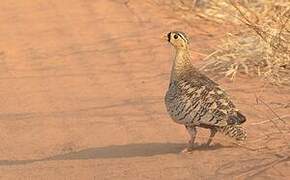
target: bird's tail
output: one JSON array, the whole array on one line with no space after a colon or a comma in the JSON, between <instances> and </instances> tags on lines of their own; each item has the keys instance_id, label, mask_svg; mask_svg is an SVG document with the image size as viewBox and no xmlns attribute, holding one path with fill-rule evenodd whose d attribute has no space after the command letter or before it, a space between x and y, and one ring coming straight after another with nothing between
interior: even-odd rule
<instances>
[{"instance_id":1,"label":"bird's tail","mask_svg":"<svg viewBox=\"0 0 290 180\"><path fill-rule=\"evenodd\" d=\"M247 136L246 130L240 126L236 125L226 125L228 126L221 127L217 130L221 133L238 141L242 141L246 140Z\"/></svg>"}]
</instances>

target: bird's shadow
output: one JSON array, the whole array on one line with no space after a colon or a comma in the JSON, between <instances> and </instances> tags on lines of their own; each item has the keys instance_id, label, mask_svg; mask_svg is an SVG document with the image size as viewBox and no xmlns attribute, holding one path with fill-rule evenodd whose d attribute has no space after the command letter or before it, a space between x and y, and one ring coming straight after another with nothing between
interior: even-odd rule
<instances>
[{"instance_id":1,"label":"bird's shadow","mask_svg":"<svg viewBox=\"0 0 290 180\"><path fill-rule=\"evenodd\" d=\"M90 148L78 151L61 154L45 158L39 159L15 160L0 160L0 166L21 165L28 164L36 162L50 161L67 160L78 160L95 159L118 158L142 157L145 157L164 154L177 154L181 152L187 145L183 143L146 143L144 144L136 144L114 145L104 147L100 147ZM208 147L200 145L193 150L200 151L214 150L222 148L230 148L233 146L224 146L220 144L215 144Z\"/></svg>"}]
</instances>

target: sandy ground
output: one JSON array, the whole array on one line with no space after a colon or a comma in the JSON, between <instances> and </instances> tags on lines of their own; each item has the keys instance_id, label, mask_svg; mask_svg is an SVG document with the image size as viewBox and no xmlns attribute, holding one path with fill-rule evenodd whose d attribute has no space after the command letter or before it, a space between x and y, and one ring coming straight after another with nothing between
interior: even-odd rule
<instances>
[{"instance_id":1,"label":"sandy ground","mask_svg":"<svg viewBox=\"0 0 290 180\"><path fill-rule=\"evenodd\" d=\"M196 149L191 155L178 153L185 147L188 137L184 128L172 122L167 115L163 101L163 96L168 85L169 73L174 50L160 37L169 31L177 29L187 32L192 40L192 56L195 64L203 63L199 59L210 53L224 33L226 26L214 24L199 19L180 20L168 6L159 5L158 1L88 0L52 0L46 1L36 0L32 1L22 0L2 0L0 7L0 110L0 135L1 139L0 168L0 179L23 180L88 180L111 179L234 179L242 178L261 179L287 179L290 175L290 164L288 159L263 172L259 170L278 159L278 155L253 151L235 145L222 136L217 136L212 147ZM250 126L254 122L258 122L275 116L265 110L265 106L257 104L254 97L263 84L259 80L243 77L233 83L225 79L219 79L220 83L231 95L236 103L249 119L245 126L249 129L249 139L255 139L273 127ZM272 88L264 90L263 97L280 115L289 114L290 108L284 104L290 101L289 88L279 89ZM197 141L202 142L206 140L208 131L200 130ZM273 145L279 145L279 138Z\"/></svg>"}]
</instances>

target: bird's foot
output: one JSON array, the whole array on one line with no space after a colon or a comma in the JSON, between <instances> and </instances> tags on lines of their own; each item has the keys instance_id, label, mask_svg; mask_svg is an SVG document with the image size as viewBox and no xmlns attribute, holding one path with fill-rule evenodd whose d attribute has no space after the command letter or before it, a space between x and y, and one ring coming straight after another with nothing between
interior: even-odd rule
<instances>
[{"instance_id":1,"label":"bird's foot","mask_svg":"<svg viewBox=\"0 0 290 180\"><path fill-rule=\"evenodd\" d=\"M188 153L188 154L192 153L193 149L189 148L186 148L184 149L180 152L184 154Z\"/></svg>"},{"instance_id":2,"label":"bird's foot","mask_svg":"<svg viewBox=\"0 0 290 180\"><path fill-rule=\"evenodd\" d=\"M192 153L192 152L195 148L199 147L199 144L195 143L196 144L189 144L188 147L187 147L180 152L182 153Z\"/></svg>"}]
</instances>

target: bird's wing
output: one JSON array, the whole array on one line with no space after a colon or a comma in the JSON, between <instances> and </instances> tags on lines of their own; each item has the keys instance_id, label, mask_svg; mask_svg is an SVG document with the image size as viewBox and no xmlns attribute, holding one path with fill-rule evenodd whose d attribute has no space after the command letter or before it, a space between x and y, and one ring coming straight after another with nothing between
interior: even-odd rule
<instances>
[{"instance_id":1,"label":"bird's wing","mask_svg":"<svg viewBox=\"0 0 290 180\"><path fill-rule=\"evenodd\" d=\"M191 117L195 123L198 123L203 125L212 126L224 126L232 124L239 124L243 123L246 119L235 107L235 106L226 92L216 83L203 74L194 72L196 73L192 74L192 72L190 78L185 78L179 83L184 83L180 85L181 89L186 95L190 99L192 108L193 108Z\"/></svg>"}]
</instances>

